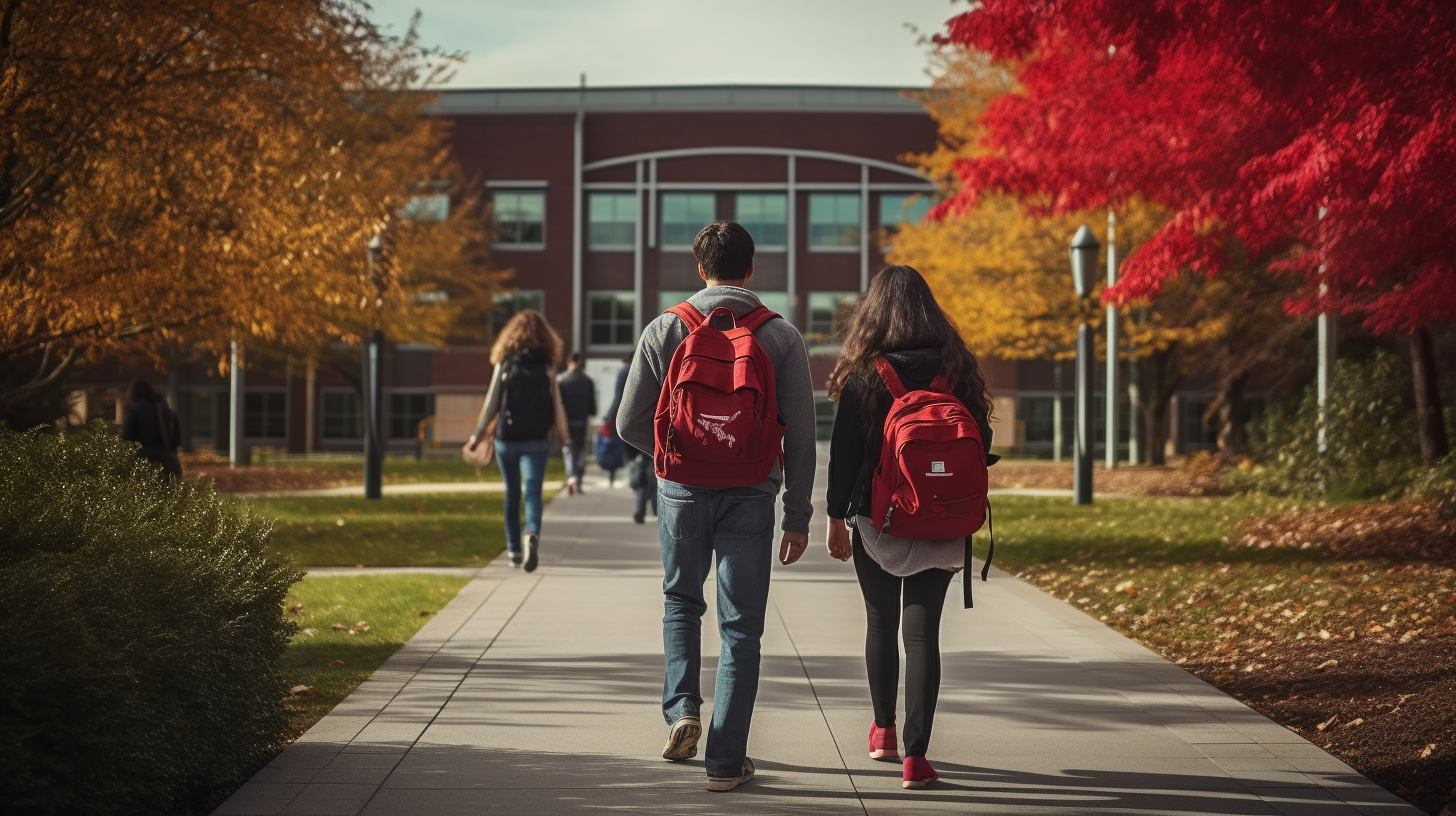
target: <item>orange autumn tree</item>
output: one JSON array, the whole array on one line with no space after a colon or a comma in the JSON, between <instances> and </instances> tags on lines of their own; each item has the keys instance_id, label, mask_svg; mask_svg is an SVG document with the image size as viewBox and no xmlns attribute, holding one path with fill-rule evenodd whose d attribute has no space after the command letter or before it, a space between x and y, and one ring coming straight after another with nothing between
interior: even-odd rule
<instances>
[{"instance_id":1,"label":"orange autumn tree","mask_svg":"<svg viewBox=\"0 0 1456 816\"><path fill-rule=\"evenodd\" d=\"M396 338L442 340L461 309L477 304L499 280L484 264L488 233L480 201L461 195L459 172L447 153L445 124L423 115L429 89L447 74L449 57L419 45L413 30L397 38L377 30L359 0L184 0L163 4L139 0L62 0L44 3L10 2L0 13L0 159L0 414L37 397L79 359L117 352L156 352L167 344L197 345L220 357L229 342L294 350L356 340L369 325L386 325ZM460 200L446 220L430 224L399 217L414 197L442 185ZM365 246L375 234L383 235L388 250L374 279L366 274ZM444 301L423 294L438 291L456 296Z\"/></svg>"}]
</instances>

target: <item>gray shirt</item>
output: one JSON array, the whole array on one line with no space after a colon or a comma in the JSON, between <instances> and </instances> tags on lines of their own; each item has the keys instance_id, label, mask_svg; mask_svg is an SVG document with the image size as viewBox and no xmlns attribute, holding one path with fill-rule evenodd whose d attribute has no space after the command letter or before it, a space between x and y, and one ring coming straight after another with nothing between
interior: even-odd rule
<instances>
[{"instance_id":1,"label":"gray shirt","mask_svg":"<svg viewBox=\"0 0 1456 816\"><path fill-rule=\"evenodd\" d=\"M774 495L784 487L782 529L787 532L807 533L812 512L811 500L816 464L814 396L807 351L800 334L787 320L772 320L760 327L754 335L773 364L779 418L787 428L783 443L783 469L776 465L766 481L754 487ZM635 353L617 415L617 432L626 443L644 451L654 451L654 418L658 399L672 355L688 333L687 325L676 315L662 314L645 328ZM762 304L754 292L738 287L720 285L707 287L688 300L704 315L724 305L740 317Z\"/></svg>"}]
</instances>

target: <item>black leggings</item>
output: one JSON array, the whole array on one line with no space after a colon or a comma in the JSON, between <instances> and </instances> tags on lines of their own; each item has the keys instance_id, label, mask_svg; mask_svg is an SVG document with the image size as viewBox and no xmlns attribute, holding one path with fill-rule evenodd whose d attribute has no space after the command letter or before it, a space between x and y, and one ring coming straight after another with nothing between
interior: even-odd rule
<instances>
[{"instance_id":1,"label":"black leggings","mask_svg":"<svg viewBox=\"0 0 1456 816\"><path fill-rule=\"evenodd\" d=\"M940 569L928 569L903 579L887 572L865 551L857 530L852 535L854 565L865 601L867 618L866 663L875 722L882 728L895 726L899 670L899 646L897 635L903 621L903 637L906 656L906 715L901 737L902 755L924 757L928 749L940 683L941 665L938 638L943 605L954 573Z\"/></svg>"}]
</instances>

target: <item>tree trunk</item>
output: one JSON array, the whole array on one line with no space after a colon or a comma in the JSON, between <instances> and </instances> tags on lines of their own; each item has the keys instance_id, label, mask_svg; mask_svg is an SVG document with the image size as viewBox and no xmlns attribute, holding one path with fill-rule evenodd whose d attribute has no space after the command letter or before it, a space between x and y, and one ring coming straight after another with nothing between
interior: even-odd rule
<instances>
[{"instance_id":1,"label":"tree trunk","mask_svg":"<svg viewBox=\"0 0 1456 816\"><path fill-rule=\"evenodd\" d=\"M1143 413L1147 434L1147 461L1149 465L1162 466L1166 464L1166 448L1169 428L1168 419L1169 399L1164 399L1151 402L1145 405Z\"/></svg>"},{"instance_id":2,"label":"tree trunk","mask_svg":"<svg viewBox=\"0 0 1456 816\"><path fill-rule=\"evenodd\" d=\"M1449 444L1445 428L1433 342L1429 329L1423 327L1411 335L1411 355L1422 462L1425 467L1433 467L1440 458L1449 454Z\"/></svg>"},{"instance_id":3,"label":"tree trunk","mask_svg":"<svg viewBox=\"0 0 1456 816\"><path fill-rule=\"evenodd\" d=\"M1146 438L1146 462L1150 465L1161 466L1166 464L1166 446L1169 429L1168 409L1170 399L1183 378L1177 367L1178 346L1172 346L1167 349L1150 355L1137 361L1140 371L1139 408L1144 418Z\"/></svg>"},{"instance_id":4,"label":"tree trunk","mask_svg":"<svg viewBox=\"0 0 1456 816\"><path fill-rule=\"evenodd\" d=\"M1227 380L1224 384L1220 395L1219 420L1219 428L1217 436L1217 446L1220 456L1230 457L1244 453L1246 449L1245 426L1248 420L1248 411L1244 396L1249 376L1247 371Z\"/></svg>"}]
</instances>

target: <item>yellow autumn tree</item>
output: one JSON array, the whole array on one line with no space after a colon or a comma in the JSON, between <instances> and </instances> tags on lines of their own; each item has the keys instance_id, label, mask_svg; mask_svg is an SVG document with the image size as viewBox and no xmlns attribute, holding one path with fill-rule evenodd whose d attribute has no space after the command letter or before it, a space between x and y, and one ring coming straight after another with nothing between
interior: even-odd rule
<instances>
[{"instance_id":1,"label":"yellow autumn tree","mask_svg":"<svg viewBox=\"0 0 1456 816\"><path fill-rule=\"evenodd\" d=\"M413 31L393 37L374 27L362 0L175 0L55 0L7 5L0 43L0 120L8 124L0 133L0 413L35 397L80 359L111 353L156 353L164 347L198 346L219 358L233 339L255 347L301 350L357 339L368 326L387 326L398 340L442 340L459 314L500 281L486 263L488 228L480 202L467 195L446 148L446 125L424 114L431 88L448 74L450 57L420 46ZM449 217L435 223L400 217L415 198L443 191L457 199ZM376 234L387 248L371 277L365 248Z\"/></svg>"}]
</instances>

